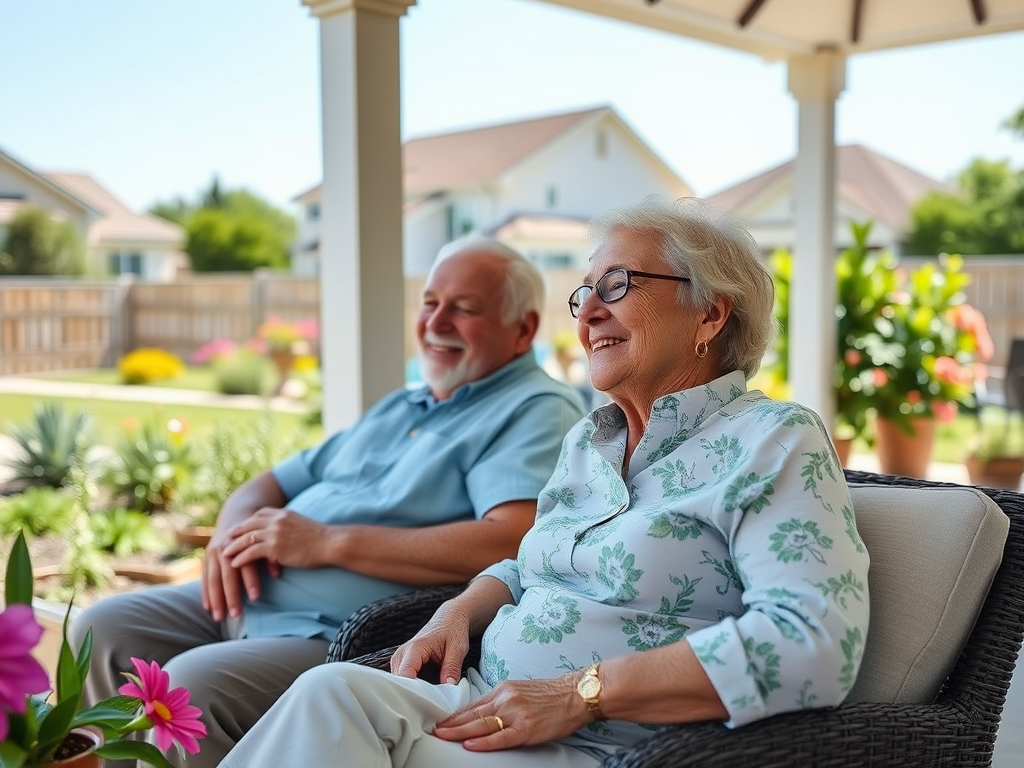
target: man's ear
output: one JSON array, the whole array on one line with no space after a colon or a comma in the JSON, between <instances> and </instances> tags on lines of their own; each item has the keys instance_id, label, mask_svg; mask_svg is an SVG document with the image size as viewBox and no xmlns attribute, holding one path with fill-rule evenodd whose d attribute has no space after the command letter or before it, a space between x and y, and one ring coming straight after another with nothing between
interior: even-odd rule
<instances>
[{"instance_id":1,"label":"man's ear","mask_svg":"<svg viewBox=\"0 0 1024 768\"><path fill-rule=\"evenodd\" d=\"M526 315L518 324L518 334L515 347L516 355L521 354L529 350L538 329L540 321L539 314L535 311L530 311Z\"/></svg>"}]
</instances>

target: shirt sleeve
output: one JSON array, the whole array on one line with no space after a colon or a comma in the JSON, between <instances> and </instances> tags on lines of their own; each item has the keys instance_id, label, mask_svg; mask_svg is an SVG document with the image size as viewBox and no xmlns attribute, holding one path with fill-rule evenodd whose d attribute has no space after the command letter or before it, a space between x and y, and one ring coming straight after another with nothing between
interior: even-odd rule
<instances>
[{"instance_id":1,"label":"shirt sleeve","mask_svg":"<svg viewBox=\"0 0 1024 768\"><path fill-rule=\"evenodd\" d=\"M342 431L333 435L316 446L296 452L272 468L272 473L285 494L286 501L290 501L301 492L321 480L323 476L323 469L347 438L347 431Z\"/></svg>"},{"instance_id":2,"label":"shirt sleeve","mask_svg":"<svg viewBox=\"0 0 1024 768\"><path fill-rule=\"evenodd\" d=\"M794 418L781 418L776 426L763 432L753 470L730 484L720 504L719 526L728 541L732 559L743 586L744 613L691 633L687 639L730 714L729 726L739 726L780 712L841 704L856 680L868 628L868 554L855 526L852 502L845 478L816 416L800 408Z\"/></svg>"},{"instance_id":3,"label":"shirt sleeve","mask_svg":"<svg viewBox=\"0 0 1024 768\"><path fill-rule=\"evenodd\" d=\"M483 576L489 576L497 579L506 585L511 592L514 602L518 603L521 599L523 594L523 590L519 576L519 570L517 562L512 559L506 559L488 567L474 578L479 578Z\"/></svg>"},{"instance_id":4,"label":"shirt sleeve","mask_svg":"<svg viewBox=\"0 0 1024 768\"><path fill-rule=\"evenodd\" d=\"M503 503L522 500L536 500L550 477L560 453L563 437L584 414L578 403L557 393L544 393L526 400L509 418L480 457L467 472L466 487L477 516L481 517L489 510Z\"/></svg>"}]
</instances>

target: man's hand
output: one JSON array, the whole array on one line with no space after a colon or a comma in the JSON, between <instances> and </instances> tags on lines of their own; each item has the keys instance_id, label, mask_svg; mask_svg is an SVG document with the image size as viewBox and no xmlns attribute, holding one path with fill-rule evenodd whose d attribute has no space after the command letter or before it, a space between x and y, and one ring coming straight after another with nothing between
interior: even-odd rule
<instances>
[{"instance_id":1,"label":"man's hand","mask_svg":"<svg viewBox=\"0 0 1024 768\"><path fill-rule=\"evenodd\" d=\"M244 600L243 592L251 601L259 598L260 584L259 573L255 562L240 567L232 566L230 557L224 552L233 542L232 529L264 507L282 507L286 502L285 495L271 472L266 472L240 485L226 500L219 514L214 533L205 551L202 576L202 604L215 621L221 621L227 616L235 617L240 616ZM270 565L271 575L279 575L281 566Z\"/></svg>"},{"instance_id":2,"label":"man's hand","mask_svg":"<svg viewBox=\"0 0 1024 768\"><path fill-rule=\"evenodd\" d=\"M304 569L310 569L332 564L326 554L329 549L327 541L344 533L342 526L329 526L316 522L289 509L264 507L241 523L232 527L228 532L231 542L223 549L223 556L233 569L243 569L265 559L272 575L278 576L282 566Z\"/></svg>"}]
</instances>

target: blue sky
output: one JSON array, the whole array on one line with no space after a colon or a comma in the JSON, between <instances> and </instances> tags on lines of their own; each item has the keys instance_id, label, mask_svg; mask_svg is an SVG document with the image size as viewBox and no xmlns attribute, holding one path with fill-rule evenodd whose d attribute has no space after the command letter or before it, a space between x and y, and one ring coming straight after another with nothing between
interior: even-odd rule
<instances>
[{"instance_id":1,"label":"blue sky","mask_svg":"<svg viewBox=\"0 0 1024 768\"><path fill-rule=\"evenodd\" d=\"M295 0L0 0L0 148L36 169L89 172L137 210L180 194L191 199L216 173L227 187L243 186L281 205L320 179L318 22ZM404 137L609 104L700 194L709 194L791 157L796 147L796 104L786 90L785 66L711 45L652 32L529 0L421 0L402 21ZM861 143L936 178L950 178L974 157L1007 158L1024 167L1024 145L998 125L1024 103L1024 32L852 57L847 65L847 88L837 107L837 133L840 143Z\"/></svg>"}]
</instances>

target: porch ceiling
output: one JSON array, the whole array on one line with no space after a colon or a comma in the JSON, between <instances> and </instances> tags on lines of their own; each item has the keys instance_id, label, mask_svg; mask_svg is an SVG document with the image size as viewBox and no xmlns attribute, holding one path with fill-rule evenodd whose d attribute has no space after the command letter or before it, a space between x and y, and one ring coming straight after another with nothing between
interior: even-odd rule
<instances>
[{"instance_id":1,"label":"porch ceiling","mask_svg":"<svg viewBox=\"0 0 1024 768\"><path fill-rule=\"evenodd\" d=\"M620 20L749 52L771 60L782 60L831 49L843 55L1024 29L1024 0L541 0L548 3Z\"/></svg>"}]
</instances>

